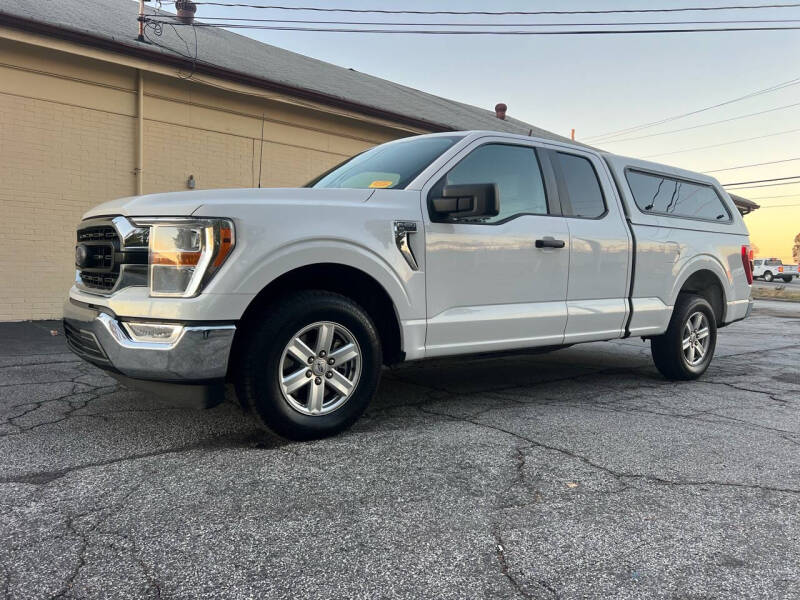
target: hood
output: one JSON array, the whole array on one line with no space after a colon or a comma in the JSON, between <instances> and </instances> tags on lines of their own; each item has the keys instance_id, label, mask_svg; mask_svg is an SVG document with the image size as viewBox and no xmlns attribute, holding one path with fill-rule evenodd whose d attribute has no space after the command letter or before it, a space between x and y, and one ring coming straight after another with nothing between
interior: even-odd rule
<instances>
[{"instance_id":1,"label":"hood","mask_svg":"<svg viewBox=\"0 0 800 600\"><path fill-rule=\"evenodd\" d=\"M223 205L227 202L235 203L260 204L296 202L300 203L337 201L364 202L374 193L374 189L322 189L300 188L251 188L247 189L223 189L161 193L121 198L103 203L86 212L82 218L117 215L146 217L171 216L190 216L205 204Z\"/></svg>"}]
</instances>

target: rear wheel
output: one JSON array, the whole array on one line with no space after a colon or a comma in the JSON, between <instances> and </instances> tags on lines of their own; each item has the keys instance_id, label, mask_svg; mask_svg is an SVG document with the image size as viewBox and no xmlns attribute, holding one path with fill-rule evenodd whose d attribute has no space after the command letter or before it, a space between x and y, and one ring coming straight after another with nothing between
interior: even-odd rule
<instances>
[{"instance_id":1,"label":"rear wheel","mask_svg":"<svg viewBox=\"0 0 800 600\"><path fill-rule=\"evenodd\" d=\"M319 438L335 434L352 425L363 413L373 396L379 380L381 365L381 347L376 328L367 313L353 301L341 295L323 291L307 291L289 295L268 309L268 315L255 325L245 341L237 381L237 392L241 400L248 405L262 426L285 438L299 440Z\"/></svg>"},{"instance_id":2,"label":"rear wheel","mask_svg":"<svg viewBox=\"0 0 800 600\"><path fill-rule=\"evenodd\" d=\"M676 380L689 380L698 378L705 372L711 361L715 349L717 332L715 315L711 306L704 298L690 294L681 294L676 303L668 329L663 335L651 339L651 350L654 362L657 368L666 378Z\"/></svg>"},{"instance_id":3,"label":"rear wheel","mask_svg":"<svg viewBox=\"0 0 800 600\"><path fill-rule=\"evenodd\" d=\"M766 282L770 282L773 281L773 275L770 271L766 271L763 276L763 277Z\"/></svg>"},{"instance_id":4,"label":"rear wheel","mask_svg":"<svg viewBox=\"0 0 800 600\"><path fill-rule=\"evenodd\" d=\"M782 278L785 283L791 283L791 282L793 278L792 276L784 276Z\"/></svg>"}]
</instances>

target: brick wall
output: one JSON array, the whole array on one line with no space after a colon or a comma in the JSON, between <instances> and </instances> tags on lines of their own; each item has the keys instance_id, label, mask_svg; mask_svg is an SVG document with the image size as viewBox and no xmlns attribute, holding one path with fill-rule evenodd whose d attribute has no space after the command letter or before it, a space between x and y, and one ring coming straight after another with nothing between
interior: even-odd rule
<instances>
[{"instance_id":1,"label":"brick wall","mask_svg":"<svg viewBox=\"0 0 800 600\"><path fill-rule=\"evenodd\" d=\"M12 283L0 286L0 320L58 318L61 304L74 276L74 230L83 213L92 206L106 199L132 194L134 184L131 169L134 139L134 122L130 117L89 110L46 101L0 94L0 201L3 229L0 239L0 281Z\"/></svg>"},{"instance_id":2,"label":"brick wall","mask_svg":"<svg viewBox=\"0 0 800 600\"><path fill-rule=\"evenodd\" d=\"M60 318L62 303L74 277L74 230L84 211L105 200L136 193L136 70L102 61L0 39L0 208L5 232L0 237L0 281L11 283L0 287L0 321ZM345 158L376 144L409 133L284 102L278 102L145 71L144 193L184 190L190 173L197 179L197 189L257 186L260 160L262 186L297 186Z\"/></svg>"}]
</instances>

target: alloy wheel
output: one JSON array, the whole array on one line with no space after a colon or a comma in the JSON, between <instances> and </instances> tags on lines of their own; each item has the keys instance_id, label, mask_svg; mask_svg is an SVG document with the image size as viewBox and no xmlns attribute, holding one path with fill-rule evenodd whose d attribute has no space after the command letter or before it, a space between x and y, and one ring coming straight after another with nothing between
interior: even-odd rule
<instances>
[{"instance_id":1,"label":"alloy wheel","mask_svg":"<svg viewBox=\"0 0 800 600\"><path fill-rule=\"evenodd\" d=\"M711 339L708 319L704 312L697 311L691 314L684 326L683 330L682 347L684 359L688 365L693 367L699 365L704 359L708 351Z\"/></svg>"},{"instance_id":2,"label":"alloy wheel","mask_svg":"<svg viewBox=\"0 0 800 600\"><path fill-rule=\"evenodd\" d=\"M284 348L279 365L278 377L283 398L295 410L305 415L319 416L331 413L346 403L357 387L361 373L361 352L357 340L349 330L340 324L328 321L310 324L294 335Z\"/></svg>"}]
</instances>

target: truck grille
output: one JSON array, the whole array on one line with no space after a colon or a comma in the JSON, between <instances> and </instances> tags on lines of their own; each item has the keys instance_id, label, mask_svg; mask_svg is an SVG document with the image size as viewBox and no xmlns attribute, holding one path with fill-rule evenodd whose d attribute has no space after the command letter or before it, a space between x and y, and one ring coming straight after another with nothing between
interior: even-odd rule
<instances>
[{"instance_id":1,"label":"truck grille","mask_svg":"<svg viewBox=\"0 0 800 600\"><path fill-rule=\"evenodd\" d=\"M80 278L84 287L106 291L111 290L116 283L119 276L119 266L115 265L114 256L120 249L120 241L116 231L112 226L93 226L78 230L77 235L77 240L79 247L86 254L78 265Z\"/></svg>"},{"instance_id":2,"label":"truck grille","mask_svg":"<svg viewBox=\"0 0 800 600\"><path fill-rule=\"evenodd\" d=\"M109 290L113 288L118 278L118 274L100 274L81 272L80 275L81 280L84 286L91 288L102 290Z\"/></svg>"},{"instance_id":3,"label":"truck grille","mask_svg":"<svg viewBox=\"0 0 800 600\"><path fill-rule=\"evenodd\" d=\"M78 231L77 236L77 241L80 242L94 241L111 240L118 240L118 236L113 226L93 226Z\"/></svg>"},{"instance_id":4,"label":"truck grille","mask_svg":"<svg viewBox=\"0 0 800 600\"><path fill-rule=\"evenodd\" d=\"M76 284L81 288L92 293L105 294L132 285L147 285L148 244L149 230L145 228L138 228L122 217L92 219L84 221L77 231L76 261L77 275ZM126 231L124 240L119 231Z\"/></svg>"},{"instance_id":5,"label":"truck grille","mask_svg":"<svg viewBox=\"0 0 800 600\"><path fill-rule=\"evenodd\" d=\"M66 341L69 347L77 354L95 363L108 364L109 360L96 338L92 333L80 330L71 325L65 320L63 324Z\"/></svg>"}]
</instances>

